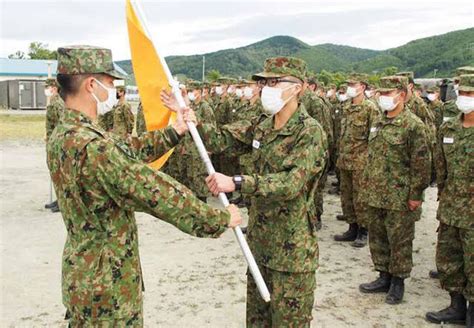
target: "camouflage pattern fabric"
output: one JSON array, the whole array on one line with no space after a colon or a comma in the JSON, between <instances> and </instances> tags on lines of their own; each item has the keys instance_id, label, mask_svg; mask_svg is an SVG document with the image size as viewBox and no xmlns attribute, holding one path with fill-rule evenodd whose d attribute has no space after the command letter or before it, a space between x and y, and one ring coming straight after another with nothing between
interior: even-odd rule
<instances>
[{"instance_id":1,"label":"camouflage pattern fabric","mask_svg":"<svg viewBox=\"0 0 474 328\"><path fill-rule=\"evenodd\" d=\"M113 111L113 132L117 135L122 137L126 137L128 135L132 134L134 125L135 124L134 120L134 116L131 110L131 105L126 101L117 105L116 105Z\"/></svg>"},{"instance_id":2,"label":"camouflage pattern fabric","mask_svg":"<svg viewBox=\"0 0 474 328\"><path fill-rule=\"evenodd\" d=\"M245 145L252 148L250 166L244 169L252 174L244 175L241 193L252 198L249 212L248 241L258 264L277 271L296 272L314 271L317 267L318 248L316 234L314 227L315 223L314 193L324 168L327 155L327 143L321 126L305 112L305 108L301 105L282 129L273 130L273 117L262 116L254 122L242 121L219 128L211 124L204 124L198 127L208 148L213 152L231 152Z\"/></svg>"},{"instance_id":3,"label":"camouflage pattern fabric","mask_svg":"<svg viewBox=\"0 0 474 328\"><path fill-rule=\"evenodd\" d=\"M361 170L364 168L367 161L367 151L370 127L375 120L380 116L378 109L369 101L364 99L361 104L355 105L351 103L344 110L341 121L341 135L339 143L339 155L337 163L337 167L340 169L351 170Z\"/></svg>"},{"instance_id":4,"label":"camouflage pattern fabric","mask_svg":"<svg viewBox=\"0 0 474 328\"><path fill-rule=\"evenodd\" d=\"M392 210L368 206L366 209L366 215L370 222L368 226L369 236L369 245L372 259L376 271L388 272L394 276L402 278L409 277L413 266L412 255L413 240L415 235L415 222L418 217L418 211L412 212L408 210L404 211Z\"/></svg>"},{"instance_id":5,"label":"camouflage pattern fabric","mask_svg":"<svg viewBox=\"0 0 474 328\"><path fill-rule=\"evenodd\" d=\"M450 100L444 103L443 118L443 122L445 122L454 117L458 116L460 113L459 109L457 108L456 101L455 99L451 100Z\"/></svg>"},{"instance_id":6,"label":"camouflage pattern fabric","mask_svg":"<svg viewBox=\"0 0 474 328\"><path fill-rule=\"evenodd\" d=\"M444 111L444 107L443 102L437 99L438 100L433 101L428 104L429 111L433 114L434 118L434 123L437 131L443 122Z\"/></svg>"},{"instance_id":7,"label":"camouflage pattern fabric","mask_svg":"<svg viewBox=\"0 0 474 328\"><path fill-rule=\"evenodd\" d=\"M470 302L474 302L474 229L464 229L442 223L441 222L438 231L438 236L436 252L436 261L437 269L440 274L440 282L442 288L450 292L457 292L463 294L466 299Z\"/></svg>"},{"instance_id":8,"label":"camouflage pattern fabric","mask_svg":"<svg viewBox=\"0 0 474 328\"><path fill-rule=\"evenodd\" d=\"M350 224L352 223L356 223L363 227L367 227L363 214L365 210L364 202L359 196L361 186L362 174L362 170L346 170L342 169L339 171L340 183L341 205L343 214L346 222Z\"/></svg>"},{"instance_id":9,"label":"camouflage pattern fabric","mask_svg":"<svg viewBox=\"0 0 474 328\"><path fill-rule=\"evenodd\" d=\"M147 132L147 131L144 114L142 103L140 102L137 109L136 125L136 129L137 135L141 135L142 133Z\"/></svg>"},{"instance_id":10,"label":"camouflage pattern fabric","mask_svg":"<svg viewBox=\"0 0 474 328\"><path fill-rule=\"evenodd\" d=\"M104 114L98 116L97 119L97 124L105 131L110 132L113 130L114 124L115 109L116 107L113 108L113 109L109 111Z\"/></svg>"},{"instance_id":11,"label":"camouflage pattern fabric","mask_svg":"<svg viewBox=\"0 0 474 328\"><path fill-rule=\"evenodd\" d=\"M445 123L440 127L435 150L435 163L438 187L439 203L437 218L443 223L447 225L463 229L474 230L474 183L473 179L474 175L474 127L466 128L462 128L462 113L456 117Z\"/></svg>"},{"instance_id":12,"label":"camouflage pattern fabric","mask_svg":"<svg viewBox=\"0 0 474 328\"><path fill-rule=\"evenodd\" d=\"M247 297L246 320L246 327L253 327L257 328L266 327L309 327L312 319L312 310L314 302L314 291L316 288L316 281L315 272L292 273L275 271L261 266L262 275L272 296L270 303L264 302L259 294L257 287L251 275L247 274Z\"/></svg>"},{"instance_id":13,"label":"camouflage pattern fabric","mask_svg":"<svg viewBox=\"0 0 474 328\"><path fill-rule=\"evenodd\" d=\"M392 210L408 211L408 200L422 200L423 192L430 182L430 176L431 156L425 133L425 127L421 120L409 111L405 110L394 118L389 118L384 114L371 124L368 148L368 160L364 170L360 198L369 205L373 207Z\"/></svg>"},{"instance_id":14,"label":"camouflage pattern fabric","mask_svg":"<svg viewBox=\"0 0 474 328\"><path fill-rule=\"evenodd\" d=\"M291 57L275 57L266 59L264 65L264 71L260 73L252 75L252 80L257 80L263 78L272 78L288 76L293 76L299 78L300 80L305 81L307 72L306 62L302 59Z\"/></svg>"},{"instance_id":15,"label":"camouflage pattern fabric","mask_svg":"<svg viewBox=\"0 0 474 328\"><path fill-rule=\"evenodd\" d=\"M96 47L83 45L78 46L60 47L57 51L58 61L57 74L107 74L117 79L125 79L125 76L115 70L112 58L112 53L110 49Z\"/></svg>"},{"instance_id":16,"label":"camouflage pattern fabric","mask_svg":"<svg viewBox=\"0 0 474 328\"><path fill-rule=\"evenodd\" d=\"M50 102L46 109L46 141L48 141L54 129L58 124L61 118L65 106L64 102L60 96L57 94L51 97Z\"/></svg>"},{"instance_id":17,"label":"camouflage pattern fabric","mask_svg":"<svg viewBox=\"0 0 474 328\"><path fill-rule=\"evenodd\" d=\"M143 326L143 314L142 275L139 258L137 226L133 211L143 211L169 223L186 233L201 237L217 237L225 231L230 218L229 213L212 208L195 198L189 190L161 172L154 171L143 163L153 161L179 142L179 138L172 127L144 134L139 138L117 139L114 134L107 133L78 111L65 109L61 122L53 132L47 145L47 159L50 172L67 232L62 261L62 286L63 302L71 315L71 326Z\"/></svg>"}]
</instances>

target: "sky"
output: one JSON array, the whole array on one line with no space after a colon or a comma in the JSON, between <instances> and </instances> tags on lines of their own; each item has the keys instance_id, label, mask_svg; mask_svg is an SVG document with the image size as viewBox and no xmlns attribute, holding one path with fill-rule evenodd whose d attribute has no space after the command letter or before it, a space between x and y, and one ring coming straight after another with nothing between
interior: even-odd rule
<instances>
[{"instance_id":1,"label":"sky","mask_svg":"<svg viewBox=\"0 0 474 328\"><path fill-rule=\"evenodd\" d=\"M310 45L329 43L379 50L400 46L412 40L445 33L474 26L474 0L429 0L425 1L405 0L388 1L384 0L371 1L363 0L315 0L310 2L286 1L151 1L141 0L148 23L148 28L162 55L184 55L201 54L224 49L241 47L277 35L287 35L295 37ZM0 0L0 58L20 50L26 52L30 42L37 41L48 44L50 50L64 45L85 44L112 48L114 60L130 59L130 55L125 15L125 0L71 0L49 1Z\"/></svg>"}]
</instances>

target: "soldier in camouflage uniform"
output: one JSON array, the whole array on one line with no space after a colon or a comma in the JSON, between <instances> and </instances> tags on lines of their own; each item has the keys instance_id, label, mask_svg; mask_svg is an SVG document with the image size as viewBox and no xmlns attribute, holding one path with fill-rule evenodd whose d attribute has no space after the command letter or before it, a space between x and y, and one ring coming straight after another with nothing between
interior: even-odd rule
<instances>
[{"instance_id":1,"label":"soldier in camouflage uniform","mask_svg":"<svg viewBox=\"0 0 474 328\"><path fill-rule=\"evenodd\" d=\"M48 78L45 82L45 95L49 98L49 102L46 108L46 141L47 143L54 129L58 124L61 118L62 114L64 110L64 102L59 95L58 90L58 85L56 79ZM45 205L45 208L50 209L54 213L59 212L59 208L57 200Z\"/></svg>"},{"instance_id":2,"label":"soldier in camouflage uniform","mask_svg":"<svg viewBox=\"0 0 474 328\"><path fill-rule=\"evenodd\" d=\"M322 127L328 141L328 151L331 149L333 140L333 130L332 117L329 108L321 97L317 95L318 82L317 82L315 77L310 77L308 80L308 87L301 98L301 102L304 106L310 116L314 118ZM321 218L324 211L323 204L324 204L323 195L323 190L327 179L327 175L329 167L329 161L328 159L327 164L319 181L317 189L315 193L315 200L316 212L318 223L317 227L318 231L322 226L322 220Z\"/></svg>"},{"instance_id":3,"label":"soldier in camouflage uniform","mask_svg":"<svg viewBox=\"0 0 474 328\"><path fill-rule=\"evenodd\" d=\"M48 166L58 198L67 232L62 264L62 284L63 302L70 314L69 327L143 327L143 312L142 277L139 258L137 226L134 216L135 209L139 209L176 226L184 232L201 237L216 237L239 221L238 209L230 207L231 213L214 209L196 199L189 190L161 172L154 171L143 163L157 158L179 142L187 128L181 117L174 125L163 130L144 134L139 138L118 139L115 135L106 132L94 123L97 115L98 101L106 100L114 79L122 77L113 69L111 50L87 46L72 46L58 49L58 79L65 101L65 108L61 121L50 136L47 147ZM75 109L69 107L72 102Z\"/></svg>"},{"instance_id":4,"label":"soldier in camouflage uniform","mask_svg":"<svg viewBox=\"0 0 474 328\"><path fill-rule=\"evenodd\" d=\"M445 102L444 106L443 119L443 123L451 118L457 117L460 113L456 105L456 100L458 92L459 82L459 76L465 74L474 74L474 67L470 66L463 66L465 67L460 67L456 69L456 76L453 80L454 83L453 88L454 93L450 95Z\"/></svg>"},{"instance_id":5,"label":"soldier in camouflage uniform","mask_svg":"<svg viewBox=\"0 0 474 328\"><path fill-rule=\"evenodd\" d=\"M138 136L143 133L146 132L147 132L146 124L144 114L142 103L143 102L140 102L137 109L136 124L136 132Z\"/></svg>"},{"instance_id":6,"label":"soldier in camouflage uniform","mask_svg":"<svg viewBox=\"0 0 474 328\"><path fill-rule=\"evenodd\" d=\"M433 86L426 89L428 102L428 107L431 112L434 116L434 122L436 129L437 131L443 122L443 103L439 98L440 90L438 86Z\"/></svg>"},{"instance_id":7,"label":"soldier in camouflage uniform","mask_svg":"<svg viewBox=\"0 0 474 328\"><path fill-rule=\"evenodd\" d=\"M408 84L408 79L403 76L389 76L381 79L380 96L378 100L380 106L386 113L371 123L368 147L368 159L362 177L360 197L368 205L365 210L366 221L369 225L369 245L375 269L380 272L380 277L374 281L359 285L360 291L366 293L388 292L385 303L397 304L402 301L404 293L404 279L409 276L412 268L412 244L414 237L415 222L420 216L423 191L429 185L431 160L429 146L427 142L425 126L421 120L409 110L404 110Z\"/></svg>"},{"instance_id":8,"label":"soldier in camouflage uniform","mask_svg":"<svg viewBox=\"0 0 474 328\"><path fill-rule=\"evenodd\" d=\"M266 59L264 72L254 75L252 79L263 79L262 104L268 115L263 115L252 122L245 120L218 128L212 124L204 124L197 126L207 146L214 152L231 151L244 145L252 149L252 167L247 169L251 174L231 177L218 173L206 178L212 194L237 190L251 197L251 204L249 212L248 241L265 280L272 294L271 303L265 303L259 295L252 277L248 274L247 295L247 327L309 327L312 318L311 314L314 300L315 278L315 271L318 265L318 248L315 224L314 192L324 168L327 155L327 143L321 126L309 116L298 98L304 87L306 64L300 59L284 57Z\"/></svg>"},{"instance_id":9,"label":"soldier in camouflage uniform","mask_svg":"<svg viewBox=\"0 0 474 328\"><path fill-rule=\"evenodd\" d=\"M442 124L438 132L435 156L437 175L439 206L437 216L439 222L436 261L442 288L449 292L451 299L450 306L438 312L429 312L425 315L428 321L436 323L454 323L463 324L466 320L466 327L474 327L474 74L460 76L459 95L457 102L461 113L456 117ZM470 302L466 314L466 300Z\"/></svg>"},{"instance_id":10,"label":"soldier in camouflage uniform","mask_svg":"<svg viewBox=\"0 0 474 328\"><path fill-rule=\"evenodd\" d=\"M370 127L380 114L379 111L374 104L366 99L364 93L367 83L367 76L363 74L352 74L346 82L348 86L346 94L351 98L351 104L344 109L341 121L341 135L339 143L339 155L337 163L340 173L341 203L344 217L349 226L348 230L342 234L333 236L336 241L353 241L352 246L357 247L364 247L367 242L367 222L363 221L364 204L358 196L361 188L361 175L367 161L367 151Z\"/></svg>"},{"instance_id":11,"label":"soldier in camouflage uniform","mask_svg":"<svg viewBox=\"0 0 474 328\"><path fill-rule=\"evenodd\" d=\"M134 125L134 116L131 109L131 105L126 101L125 96L125 86L116 86L118 103L115 107L113 111L113 132L117 135L126 138L127 136L132 134Z\"/></svg>"}]
</instances>

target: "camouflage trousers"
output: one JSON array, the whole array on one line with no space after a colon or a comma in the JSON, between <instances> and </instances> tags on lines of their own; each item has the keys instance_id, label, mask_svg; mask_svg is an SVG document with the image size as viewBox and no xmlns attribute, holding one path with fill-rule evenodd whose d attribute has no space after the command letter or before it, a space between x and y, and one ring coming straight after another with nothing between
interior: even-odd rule
<instances>
[{"instance_id":1,"label":"camouflage trousers","mask_svg":"<svg viewBox=\"0 0 474 328\"><path fill-rule=\"evenodd\" d=\"M70 318L68 327L73 328L93 327L96 328L122 328L129 327L138 328L144 326L143 319L143 311L130 318L115 319L101 320L96 319L94 320L90 319L86 319L75 316L73 312Z\"/></svg>"},{"instance_id":2,"label":"camouflage trousers","mask_svg":"<svg viewBox=\"0 0 474 328\"><path fill-rule=\"evenodd\" d=\"M369 243L372 260L377 271L387 272L397 277L404 278L409 277L413 266L412 255L412 246L415 233L415 223L416 219L419 215L419 211L401 211L376 208L367 205L365 212L368 224L369 237Z\"/></svg>"},{"instance_id":3,"label":"camouflage trousers","mask_svg":"<svg viewBox=\"0 0 474 328\"><path fill-rule=\"evenodd\" d=\"M440 281L442 288L450 292L457 292L462 293L469 302L474 302L474 230L463 229L441 223L438 230L438 238L436 256L436 262L437 268L440 274Z\"/></svg>"},{"instance_id":4,"label":"camouflage trousers","mask_svg":"<svg viewBox=\"0 0 474 328\"><path fill-rule=\"evenodd\" d=\"M326 166L321 177L318 182L314 196L314 201L316 212L317 217L320 218L324 211L323 205L324 203L323 196L324 192L323 192L325 185L327 181L329 165L327 163Z\"/></svg>"},{"instance_id":5,"label":"camouflage trousers","mask_svg":"<svg viewBox=\"0 0 474 328\"><path fill-rule=\"evenodd\" d=\"M348 170L340 169L340 185L341 201L342 211L346 221L350 224L352 223L356 223L366 228L367 224L364 219L363 221L364 206L362 202L359 198L359 194L362 172L362 170Z\"/></svg>"},{"instance_id":6,"label":"camouflage trousers","mask_svg":"<svg viewBox=\"0 0 474 328\"><path fill-rule=\"evenodd\" d=\"M247 273L247 298L246 319L247 327L256 327L260 328L275 327L309 327L312 319L312 310L314 302L314 291L316 287L316 283L315 272L310 272L294 273L277 271L264 267L260 267L263 277L271 293L271 300L268 304L261 298L256 285L251 275Z\"/></svg>"}]
</instances>

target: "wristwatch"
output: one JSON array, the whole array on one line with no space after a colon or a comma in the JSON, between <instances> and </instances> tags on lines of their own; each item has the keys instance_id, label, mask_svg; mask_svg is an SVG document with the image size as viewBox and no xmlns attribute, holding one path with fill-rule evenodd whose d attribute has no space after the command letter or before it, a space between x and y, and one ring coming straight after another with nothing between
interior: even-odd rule
<instances>
[{"instance_id":1,"label":"wristwatch","mask_svg":"<svg viewBox=\"0 0 474 328\"><path fill-rule=\"evenodd\" d=\"M235 187L236 191L240 191L242 186L242 184L244 181L244 177L240 175L236 175L232 178L235 185Z\"/></svg>"}]
</instances>

